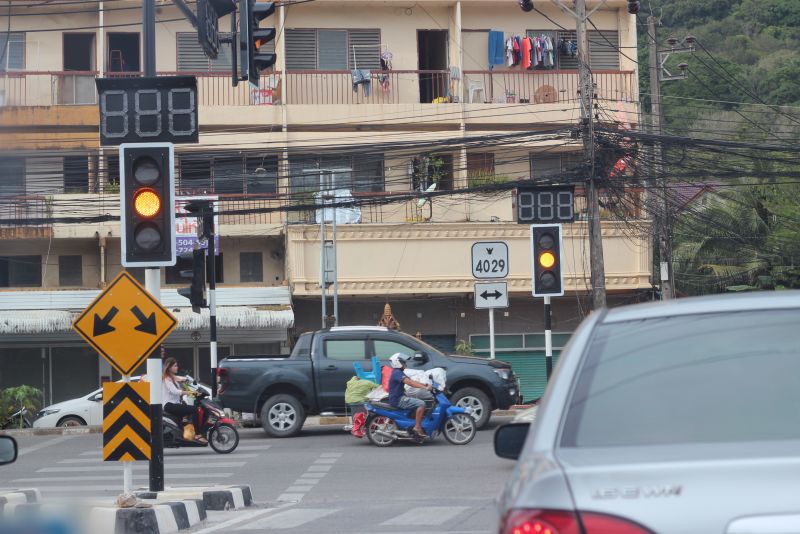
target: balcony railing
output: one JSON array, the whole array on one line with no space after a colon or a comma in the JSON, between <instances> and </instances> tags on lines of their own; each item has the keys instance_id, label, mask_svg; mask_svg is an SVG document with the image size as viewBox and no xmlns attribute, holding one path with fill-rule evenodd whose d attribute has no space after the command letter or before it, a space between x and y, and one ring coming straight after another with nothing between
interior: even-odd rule
<instances>
[{"instance_id":1,"label":"balcony railing","mask_svg":"<svg viewBox=\"0 0 800 534\"><path fill-rule=\"evenodd\" d=\"M574 71L465 71L461 81L451 79L451 72L445 71L421 70L370 71L367 83L354 83L352 71L291 71L284 76L279 72L264 73L258 90L244 82L232 88L229 73L187 72L159 72L160 76L183 74L197 76L199 106L257 106L282 104L299 105L414 104L455 102L460 99L468 103L523 103L538 104L576 102L578 97L578 74ZM98 101L94 81L98 72L37 72L0 72L0 106L92 105ZM594 71L593 77L599 99L633 102L638 98L636 77L633 71ZM107 73L111 76L137 77L141 72Z\"/></svg>"}]
</instances>

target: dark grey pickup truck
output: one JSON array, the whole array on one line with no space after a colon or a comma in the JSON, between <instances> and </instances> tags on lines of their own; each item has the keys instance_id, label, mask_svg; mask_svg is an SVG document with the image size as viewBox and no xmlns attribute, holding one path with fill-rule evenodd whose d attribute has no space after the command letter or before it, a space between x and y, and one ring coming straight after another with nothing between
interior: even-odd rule
<instances>
[{"instance_id":1,"label":"dark grey pickup truck","mask_svg":"<svg viewBox=\"0 0 800 534\"><path fill-rule=\"evenodd\" d=\"M259 415L264 430L273 437L288 437L296 435L301 429L306 416L324 413L346 414L344 395L347 381L354 375L353 362L360 362L365 371L371 370L370 358L375 355L384 364L392 354L400 352L412 357L408 364L409 368L427 369L438 367L446 369L448 389L453 393L451 400L458 405L471 407L479 429L487 423L493 409L506 409L520 401L518 381L508 363L482 358L441 354L438 350L410 335L380 327L363 327L353 326L332 328L301 335L289 357L251 356L244 358L228 358L222 361L218 370L220 399L225 407L242 412L253 412Z\"/></svg>"}]
</instances>

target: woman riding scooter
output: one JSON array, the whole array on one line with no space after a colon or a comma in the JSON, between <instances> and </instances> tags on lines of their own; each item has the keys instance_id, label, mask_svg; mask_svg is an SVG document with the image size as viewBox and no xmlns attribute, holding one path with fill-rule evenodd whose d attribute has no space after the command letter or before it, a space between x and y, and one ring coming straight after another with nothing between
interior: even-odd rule
<instances>
[{"instance_id":1,"label":"woman riding scooter","mask_svg":"<svg viewBox=\"0 0 800 534\"><path fill-rule=\"evenodd\" d=\"M191 416L193 425L195 429L199 429L200 427L197 411L193 406L189 406L181 403L182 396L190 393L182 389L178 384L186 380L184 377L177 376L178 364L175 358L170 357L165 359L163 366L162 387L162 394L163 408L164 412L177 416L181 421L184 416ZM194 440L203 444L207 443L206 439L200 434L195 434Z\"/></svg>"}]
</instances>

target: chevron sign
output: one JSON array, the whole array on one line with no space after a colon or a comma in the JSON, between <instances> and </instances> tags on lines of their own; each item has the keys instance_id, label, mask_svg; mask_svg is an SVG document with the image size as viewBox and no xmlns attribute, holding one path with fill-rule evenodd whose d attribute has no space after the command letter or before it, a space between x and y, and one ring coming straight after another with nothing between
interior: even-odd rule
<instances>
[{"instance_id":1,"label":"chevron sign","mask_svg":"<svg viewBox=\"0 0 800 534\"><path fill-rule=\"evenodd\" d=\"M103 461L124 461L149 460L151 456L150 437L150 413L149 396L150 384L144 381L139 382L115 382L103 384Z\"/></svg>"}]
</instances>

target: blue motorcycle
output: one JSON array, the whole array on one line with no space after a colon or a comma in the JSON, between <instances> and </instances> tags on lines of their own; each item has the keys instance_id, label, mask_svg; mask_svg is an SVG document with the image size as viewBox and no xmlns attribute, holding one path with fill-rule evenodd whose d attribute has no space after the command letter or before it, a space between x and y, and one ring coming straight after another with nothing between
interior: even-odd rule
<instances>
[{"instance_id":1,"label":"blue motorcycle","mask_svg":"<svg viewBox=\"0 0 800 534\"><path fill-rule=\"evenodd\" d=\"M433 440L441 432L448 442L455 445L465 445L472 441L478 431L474 419L469 412L469 408L455 407L443 392L434 386L434 399L432 407L426 402L426 412L423 418L422 425L427 437L421 438L412 433L415 423L413 410L402 410L382 402L369 402L364 405L368 413L365 423L367 437L372 444L381 447L389 446L399 440L421 443L426 439Z\"/></svg>"}]
</instances>

